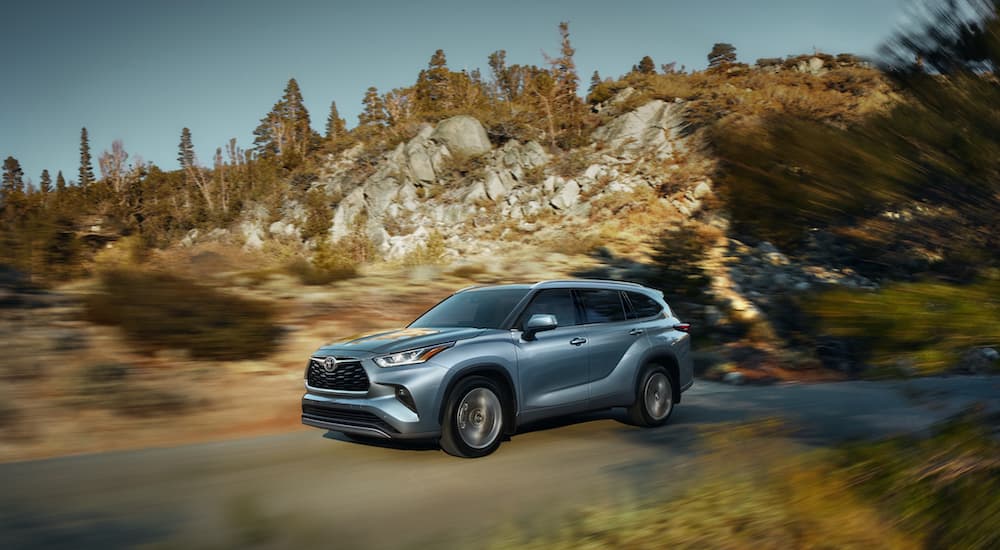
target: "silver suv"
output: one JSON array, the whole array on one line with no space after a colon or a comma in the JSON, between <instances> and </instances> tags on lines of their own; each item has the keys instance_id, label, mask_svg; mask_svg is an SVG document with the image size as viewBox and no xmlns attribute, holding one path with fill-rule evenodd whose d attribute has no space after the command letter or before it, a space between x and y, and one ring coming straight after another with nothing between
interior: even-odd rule
<instances>
[{"instance_id":1,"label":"silver suv","mask_svg":"<svg viewBox=\"0 0 1000 550\"><path fill-rule=\"evenodd\" d=\"M591 410L627 406L630 422L644 427L665 424L684 391L693 384L688 325L675 318L660 292L637 284L610 281L568 280L533 284L474 287L458 291L432 308L404 329L383 332L322 347L310 358L305 375L306 393L302 400L302 423L355 436L389 439L437 439L446 452L463 458L490 455L519 425L545 418Z\"/></svg>"}]
</instances>

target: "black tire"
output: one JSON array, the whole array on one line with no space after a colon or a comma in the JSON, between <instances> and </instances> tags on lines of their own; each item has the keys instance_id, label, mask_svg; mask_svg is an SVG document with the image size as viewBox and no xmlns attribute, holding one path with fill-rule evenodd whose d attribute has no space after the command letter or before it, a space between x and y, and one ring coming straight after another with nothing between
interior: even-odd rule
<instances>
[{"instance_id":1,"label":"black tire","mask_svg":"<svg viewBox=\"0 0 1000 550\"><path fill-rule=\"evenodd\" d=\"M674 402L673 390L675 382L668 371L660 365L650 365L643 370L636 388L636 395L634 403L628 408L628 417L631 424L644 427L653 427L665 424L673 414ZM654 394L647 400L647 394L650 390Z\"/></svg>"},{"instance_id":2,"label":"black tire","mask_svg":"<svg viewBox=\"0 0 1000 550\"><path fill-rule=\"evenodd\" d=\"M504 408L504 390L492 380L481 376L471 376L460 381L452 390L448 398L442 422L441 448L450 455L465 458L477 458L492 454L500 445L505 434L504 425L506 412ZM461 411L464 421L460 426L459 415Z\"/></svg>"}]
</instances>

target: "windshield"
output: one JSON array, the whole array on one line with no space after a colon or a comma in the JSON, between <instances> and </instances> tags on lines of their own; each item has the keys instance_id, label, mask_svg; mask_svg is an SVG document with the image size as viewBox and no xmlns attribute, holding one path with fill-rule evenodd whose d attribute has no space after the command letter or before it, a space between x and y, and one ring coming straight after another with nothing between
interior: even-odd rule
<instances>
[{"instance_id":1,"label":"windshield","mask_svg":"<svg viewBox=\"0 0 1000 550\"><path fill-rule=\"evenodd\" d=\"M452 295L427 312L408 326L413 328L448 327L461 327L498 329L520 300L528 293L528 289L506 288L494 288L465 291Z\"/></svg>"}]
</instances>

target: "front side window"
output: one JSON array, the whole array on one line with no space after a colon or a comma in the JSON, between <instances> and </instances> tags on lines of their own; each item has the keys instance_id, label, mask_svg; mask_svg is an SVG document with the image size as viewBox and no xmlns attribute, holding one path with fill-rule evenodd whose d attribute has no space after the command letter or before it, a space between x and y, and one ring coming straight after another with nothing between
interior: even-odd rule
<instances>
[{"instance_id":1,"label":"front side window","mask_svg":"<svg viewBox=\"0 0 1000 550\"><path fill-rule=\"evenodd\" d=\"M529 290L525 289L496 288L488 288L461 292L450 296L409 325L413 328L431 328L462 327L498 329L502 327L503 322Z\"/></svg>"},{"instance_id":2,"label":"front side window","mask_svg":"<svg viewBox=\"0 0 1000 550\"><path fill-rule=\"evenodd\" d=\"M604 323L622 321L626 319L625 311L619 291L615 290L595 289L578 290L585 314L586 323Z\"/></svg>"},{"instance_id":3,"label":"front side window","mask_svg":"<svg viewBox=\"0 0 1000 550\"><path fill-rule=\"evenodd\" d=\"M556 316L558 327L579 325L571 289L547 289L538 292L521 316L518 326L522 327L533 314L547 314Z\"/></svg>"}]
</instances>

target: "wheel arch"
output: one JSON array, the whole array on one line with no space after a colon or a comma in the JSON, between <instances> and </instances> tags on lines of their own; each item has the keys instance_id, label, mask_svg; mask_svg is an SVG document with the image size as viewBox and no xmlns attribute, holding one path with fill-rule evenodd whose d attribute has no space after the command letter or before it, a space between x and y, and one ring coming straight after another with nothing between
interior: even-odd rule
<instances>
[{"instance_id":1,"label":"wheel arch","mask_svg":"<svg viewBox=\"0 0 1000 550\"><path fill-rule=\"evenodd\" d=\"M490 379L499 385L503 391L504 395L500 396L504 406L504 433L512 434L516 428L517 408L517 394L513 379L509 371L500 365L496 364L485 363L464 368L451 377L444 390L438 411L438 421L443 427L445 410L455 388L461 381L472 376L482 376Z\"/></svg>"},{"instance_id":2,"label":"wheel arch","mask_svg":"<svg viewBox=\"0 0 1000 550\"><path fill-rule=\"evenodd\" d=\"M633 383L636 393L643 374L650 365L658 365L666 368L671 379L672 395L675 403L681 402L680 375L680 369L678 360L673 353L664 350L660 350L652 353L643 359L641 366L637 371Z\"/></svg>"}]
</instances>

